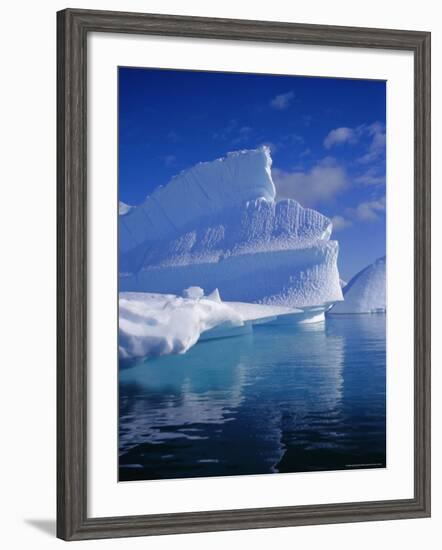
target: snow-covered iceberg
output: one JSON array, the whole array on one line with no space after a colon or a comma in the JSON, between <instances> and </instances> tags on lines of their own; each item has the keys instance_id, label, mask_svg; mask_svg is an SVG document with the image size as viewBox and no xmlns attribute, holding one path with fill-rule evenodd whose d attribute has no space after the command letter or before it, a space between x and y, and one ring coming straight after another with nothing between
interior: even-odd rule
<instances>
[{"instance_id":1,"label":"snow-covered iceberg","mask_svg":"<svg viewBox=\"0 0 442 550\"><path fill-rule=\"evenodd\" d=\"M176 176L165 186L161 186L139 206L131 210L120 222L119 249L123 252L129 250L142 243L162 240L181 233L183 229L203 219L212 219L223 211L259 197L271 200L275 197L275 189L271 176L271 160L268 148L255 150L234 152L212 162L202 162Z\"/></svg>"},{"instance_id":2,"label":"snow-covered iceberg","mask_svg":"<svg viewBox=\"0 0 442 550\"><path fill-rule=\"evenodd\" d=\"M342 298L337 266L338 242L330 240L332 224L328 218L316 211L304 208L294 200L276 200L276 193L271 174L272 161L267 146L258 149L229 153L225 158L199 164L175 177L165 186L158 189L139 206L126 209L119 219L119 284L122 291L180 294L184 287L197 286L209 289L218 287L224 300L270 304L291 307L321 306L325 309Z\"/></svg>"},{"instance_id":3,"label":"snow-covered iceberg","mask_svg":"<svg viewBox=\"0 0 442 550\"><path fill-rule=\"evenodd\" d=\"M146 293L119 293L119 354L122 359L158 356L173 353L183 353L196 343L202 333L217 326L223 325L232 327L244 325L243 319L231 308L222 303L208 299L185 298L173 295Z\"/></svg>"},{"instance_id":4,"label":"snow-covered iceberg","mask_svg":"<svg viewBox=\"0 0 442 550\"><path fill-rule=\"evenodd\" d=\"M344 288L344 301L335 304L330 311L331 314L364 313L386 313L386 257L382 257L377 260L354 276Z\"/></svg>"},{"instance_id":5,"label":"snow-covered iceberg","mask_svg":"<svg viewBox=\"0 0 442 550\"><path fill-rule=\"evenodd\" d=\"M243 334L251 331L254 324L276 321L282 316L292 317L299 316L300 323L307 321L314 315L304 311L285 307L256 304L222 302L217 288L206 297L202 288L192 287L183 291L183 296L168 294L122 292L119 296L119 355L121 359L148 358L164 355L184 353L198 341Z\"/></svg>"}]
</instances>

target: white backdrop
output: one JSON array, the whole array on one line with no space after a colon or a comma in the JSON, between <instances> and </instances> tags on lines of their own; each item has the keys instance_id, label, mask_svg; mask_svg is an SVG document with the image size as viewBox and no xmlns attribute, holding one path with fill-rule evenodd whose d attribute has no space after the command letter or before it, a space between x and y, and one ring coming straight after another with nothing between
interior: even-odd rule
<instances>
[{"instance_id":1,"label":"white backdrop","mask_svg":"<svg viewBox=\"0 0 442 550\"><path fill-rule=\"evenodd\" d=\"M48 549L64 543L53 538L55 511L55 52L55 10L67 7L78 7L306 22L431 30L433 63L433 205L442 204L442 193L438 184L442 178L442 162L439 152L442 147L441 105L442 89L442 22L436 1L422 0L418 5L408 0L397 3L374 0L367 7L349 0L313 0L308 3L292 3L282 0L259 4L226 0L222 3L209 3L198 0L167 0L147 1L96 0L92 5L82 2L47 1L44 5L25 1L3 7L1 108L2 169L2 210L0 215L2 251L1 287L3 291L2 301L3 367L2 396L0 400L2 428L0 501L2 522L2 542L7 549L27 547ZM433 519L180 536L78 543L90 547L123 545L129 547L173 548L177 546L197 548L251 545L262 548L277 544L316 548L326 545L346 549L396 546L405 549L418 547L437 548L442 534L442 477L438 467L442 462L441 350L440 323L435 309L442 304L440 291L434 287L433 402ZM435 238L442 233L442 217L434 215L433 230L434 247L433 262L434 282L442 278L441 248Z\"/></svg>"}]
</instances>

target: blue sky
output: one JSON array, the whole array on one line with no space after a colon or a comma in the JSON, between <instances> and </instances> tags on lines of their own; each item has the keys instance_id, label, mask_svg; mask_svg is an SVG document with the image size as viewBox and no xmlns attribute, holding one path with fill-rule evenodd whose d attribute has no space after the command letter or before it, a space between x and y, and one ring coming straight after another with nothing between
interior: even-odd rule
<instances>
[{"instance_id":1,"label":"blue sky","mask_svg":"<svg viewBox=\"0 0 442 550\"><path fill-rule=\"evenodd\" d=\"M313 207L334 220L333 238L340 242L339 268L342 277L347 281L358 271L385 253L385 156L386 85L384 81L167 70L119 68L119 200L132 205L140 204L159 185L165 185L173 175L201 161L213 160L232 150L254 148L265 143L270 146L273 160L272 174L279 196L294 198L304 206Z\"/></svg>"}]
</instances>

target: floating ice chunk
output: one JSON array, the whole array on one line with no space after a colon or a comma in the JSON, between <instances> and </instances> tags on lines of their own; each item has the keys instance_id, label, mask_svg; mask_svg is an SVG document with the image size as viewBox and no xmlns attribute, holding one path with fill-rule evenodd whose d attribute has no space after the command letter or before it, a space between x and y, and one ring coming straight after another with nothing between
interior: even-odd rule
<instances>
[{"instance_id":1,"label":"floating ice chunk","mask_svg":"<svg viewBox=\"0 0 442 550\"><path fill-rule=\"evenodd\" d=\"M386 313L386 257L382 257L355 275L344 288L344 301L334 305L330 312L332 314L359 313Z\"/></svg>"},{"instance_id":2,"label":"floating ice chunk","mask_svg":"<svg viewBox=\"0 0 442 550\"><path fill-rule=\"evenodd\" d=\"M121 292L119 298L119 354L121 359L150 358L163 355L184 353L199 340L237 336L251 332L253 325L272 322L299 323L314 322L322 319L317 316L324 313L323 307L304 310L275 305L254 304L235 302L222 302L216 289L208 297L184 298L170 294Z\"/></svg>"},{"instance_id":3,"label":"floating ice chunk","mask_svg":"<svg viewBox=\"0 0 442 550\"><path fill-rule=\"evenodd\" d=\"M119 297L119 354L122 359L128 359L159 356L174 353L184 353L197 342L202 333L220 325L235 327L244 325L243 319L234 309L223 303L219 303L201 298L197 299L183 298L177 296L146 293L123 293Z\"/></svg>"},{"instance_id":4,"label":"floating ice chunk","mask_svg":"<svg viewBox=\"0 0 442 550\"><path fill-rule=\"evenodd\" d=\"M185 289L182 293L183 297L196 300L202 298L204 295L204 291L201 287L197 286L192 286L190 287Z\"/></svg>"},{"instance_id":5,"label":"floating ice chunk","mask_svg":"<svg viewBox=\"0 0 442 550\"><path fill-rule=\"evenodd\" d=\"M221 299L220 294L218 288L216 288L208 295L207 295L206 299L209 300L216 302L221 303Z\"/></svg>"}]
</instances>

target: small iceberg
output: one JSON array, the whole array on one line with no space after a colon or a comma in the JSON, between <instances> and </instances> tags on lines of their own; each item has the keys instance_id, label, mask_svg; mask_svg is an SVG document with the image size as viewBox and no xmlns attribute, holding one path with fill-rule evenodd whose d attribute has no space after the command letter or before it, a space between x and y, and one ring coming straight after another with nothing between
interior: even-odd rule
<instances>
[{"instance_id":1,"label":"small iceberg","mask_svg":"<svg viewBox=\"0 0 442 550\"><path fill-rule=\"evenodd\" d=\"M386 256L380 258L355 275L343 289L344 296L344 300L335 304L331 309L330 314L355 314L382 313L386 313Z\"/></svg>"}]
</instances>

